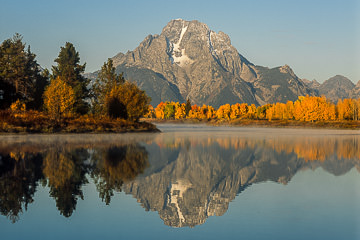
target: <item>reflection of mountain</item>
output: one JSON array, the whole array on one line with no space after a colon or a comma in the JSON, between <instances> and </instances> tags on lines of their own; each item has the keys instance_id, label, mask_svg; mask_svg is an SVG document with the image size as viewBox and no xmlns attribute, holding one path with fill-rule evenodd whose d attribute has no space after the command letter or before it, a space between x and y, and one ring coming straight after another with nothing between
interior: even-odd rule
<instances>
[{"instance_id":1,"label":"reflection of mountain","mask_svg":"<svg viewBox=\"0 0 360 240\"><path fill-rule=\"evenodd\" d=\"M212 136L208 138L204 137L183 137L175 138L172 143L167 139L160 137L155 140L159 147L154 151L161 153L172 148L179 154L168 157L166 165L152 166L156 171L147 174L123 186L124 191L136 197L146 210L158 211L165 224L176 227L193 226L204 223L208 216L221 216L227 211L229 203L238 194L251 184L267 181L272 181L287 184L298 170L309 168L313 169L319 166L335 175L340 175L345 173L355 166L359 169L360 163L359 158L347 153L350 158L345 158L341 152L345 147L349 150L357 149L357 155L359 151L359 137L350 137L343 139L335 137L319 138L293 138L262 139L250 138L241 139L237 136L216 138ZM319 160L309 158L314 156L307 146L314 146L318 148L317 156ZM153 161L155 156L150 157L151 164L156 165ZM305 157L300 157L303 152ZM326 160L322 155L326 154Z\"/></svg>"},{"instance_id":2,"label":"reflection of mountain","mask_svg":"<svg viewBox=\"0 0 360 240\"><path fill-rule=\"evenodd\" d=\"M344 174L354 167L360 170L360 134L328 134L329 131L309 136L302 131L296 132L276 130L267 134L265 129L260 132L250 130L219 132L183 132L143 135L89 135L75 139L70 136L31 136L31 138L7 137L6 141L0 141L0 213L15 222L23 210L34 201L33 197L39 185L47 185L60 213L67 217L71 216L76 208L79 199L83 199L82 187L92 179L100 198L109 205L115 192L123 191L134 196L146 210L157 211L166 225L177 227L194 226L204 223L209 216L222 216L227 210L230 202L240 193L252 184L269 181L287 184L299 170L321 168L337 176Z\"/></svg>"}]
</instances>

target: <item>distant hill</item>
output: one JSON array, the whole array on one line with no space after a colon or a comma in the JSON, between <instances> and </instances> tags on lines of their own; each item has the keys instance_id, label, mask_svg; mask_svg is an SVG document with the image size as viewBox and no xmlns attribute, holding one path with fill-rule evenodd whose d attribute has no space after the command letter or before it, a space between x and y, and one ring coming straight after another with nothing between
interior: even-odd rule
<instances>
[{"instance_id":1,"label":"distant hill","mask_svg":"<svg viewBox=\"0 0 360 240\"><path fill-rule=\"evenodd\" d=\"M319 93L320 95L324 95L329 99L334 102L337 102L339 98L340 99L349 98L355 86L355 85L352 81L345 77L340 75L333 76L335 77L330 78L323 83L319 86Z\"/></svg>"},{"instance_id":2,"label":"distant hill","mask_svg":"<svg viewBox=\"0 0 360 240\"><path fill-rule=\"evenodd\" d=\"M352 98L360 98L360 81L359 81L356 86L352 81L345 77L341 75L337 75L333 77L332 77L325 81L321 84L315 80L311 81L304 79L302 79L305 84L309 87L313 89L318 92L318 95L323 95L328 99L334 102L335 104L339 99Z\"/></svg>"}]
</instances>

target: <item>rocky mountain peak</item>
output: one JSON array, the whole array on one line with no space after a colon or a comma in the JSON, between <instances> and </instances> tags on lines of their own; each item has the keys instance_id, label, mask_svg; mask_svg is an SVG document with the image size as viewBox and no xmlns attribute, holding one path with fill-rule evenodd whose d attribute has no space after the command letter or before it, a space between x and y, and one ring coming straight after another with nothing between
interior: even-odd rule
<instances>
[{"instance_id":1,"label":"rocky mountain peak","mask_svg":"<svg viewBox=\"0 0 360 240\"><path fill-rule=\"evenodd\" d=\"M289 74L293 77L295 78L297 77L294 72L289 65L285 64L285 65L280 67L279 69L281 73Z\"/></svg>"},{"instance_id":2,"label":"rocky mountain peak","mask_svg":"<svg viewBox=\"0 0 360 240\"><path fill-rule=\"evenodd\" d=\"M244 102L256 105L278 101L296 100L299 95L312 94L288 65L279 68L269 69L254 65L238 52L231 44L230 36L221 31L217 33L210 29L207 25L196 20L188 21L181 19L175 19L167 23L160 35L149 35L141 42L137 48L124 54L120 53L113 58L113 62L116 67L118 73L124 72L126 78L137 82L138 86L147 92L152 98L151 104L155 106L162 101L175 101L184 102L188 97L193 104L201 105L205 104L217 107L227 103L231 104Z\"/></svg>"}]
</instances>

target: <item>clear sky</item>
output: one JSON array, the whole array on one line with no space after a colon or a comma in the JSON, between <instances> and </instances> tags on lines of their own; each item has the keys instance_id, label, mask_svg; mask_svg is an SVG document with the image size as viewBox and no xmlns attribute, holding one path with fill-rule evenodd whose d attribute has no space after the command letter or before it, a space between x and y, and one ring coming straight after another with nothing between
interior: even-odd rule
<instances>
[{"instance_id":1,"label":"clear sky","mask_svg":"<svg viewBox=\"0 0 360 240\"><path fill-rule=\"evenodd\" d=\"M87 64L86 73L98 70L105 61L118 53L135 49L148 34L159 34L164 26L172 19L198 20L207 24L214 32L222 31L229 35L233 44L243 56L256 65L275 67L288 64L300 78L315 79L321 82L337 74L343 75L356 83L360 78L360 0L228 0L215 1L191 0L120 0L116 1L106 0L97 1L87 0L0 0L0 41L12 37L15 32L22 34L25 42L30 45L40 65L50 69L62 46L68 41L74 44L80 54L81 62Z\"/></svg>"}]
</instances>

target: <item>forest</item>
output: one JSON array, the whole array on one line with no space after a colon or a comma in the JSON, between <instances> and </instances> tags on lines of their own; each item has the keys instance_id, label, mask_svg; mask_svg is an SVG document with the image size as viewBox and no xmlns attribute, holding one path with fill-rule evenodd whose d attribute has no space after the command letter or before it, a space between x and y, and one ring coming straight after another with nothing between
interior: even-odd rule
<instances>
[{"instance_id":1,"label":"forest","mask_svg":"<svg viewBox=\"0 0 360 240\"><path fill-rule=\"evenodd\" d=\"M3 41L0 46L0 132L113 132L136 131L156 131L156 127L149 123L138 121L148 111L150 98L133 83L125 80L122 74L117 75L111 59L104 63L96 80L92 82L83 76L86 64L80 65L80 57L73 44L68 42L61 48L58 57L54 60L55 64L51 70L41 68L36 60L36 55L31 52L30 46L26 47L20 34L16 34L11 38Z\"/></svg>"}]
</instances>

